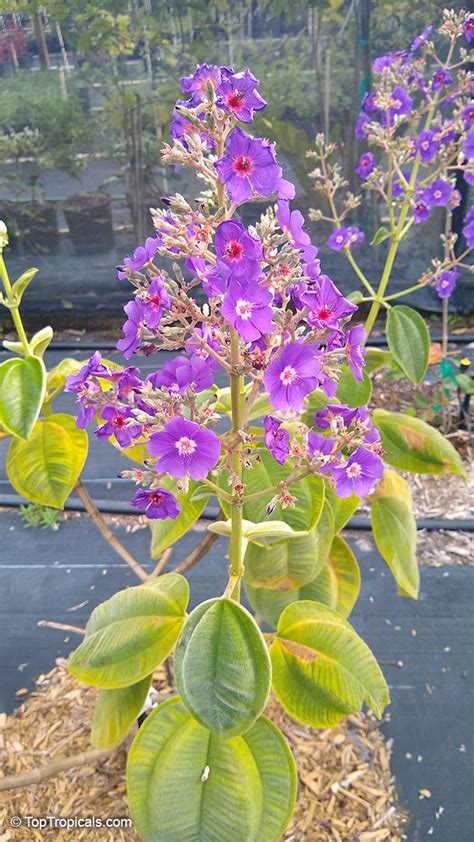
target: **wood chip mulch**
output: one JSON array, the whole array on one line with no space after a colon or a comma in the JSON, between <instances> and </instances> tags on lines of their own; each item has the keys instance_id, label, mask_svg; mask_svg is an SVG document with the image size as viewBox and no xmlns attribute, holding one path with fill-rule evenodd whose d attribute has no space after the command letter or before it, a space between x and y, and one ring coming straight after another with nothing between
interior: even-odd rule
<instances>
[{"instance_id":1,"label":"wood chip mulch","mask_svg":"<svg viewBox=\"0 0 474 842\"><path fill-rule=\"evenodd\" d=\"M390 766L391 747L384 739L374 718L369 714L349 716L334 730L318 730L296 723L273 698L266 712L283 732L291 745L299 770L299 799L293 819L284 837L285 842L380 842L401 840L406 819L398 808ZM41 831L29 828L9 829L11 816L110 817L128 817L125 777L126 748L122 745L110 755L92 765L78 766L27 788L10 790L0 794L0 842L30 842L34 839L59 842L82 840L89 842L134 842L140 838L131 828L62 830L48 828ZM0 714L0 776L9 776L45 765L61 757L73 755L90 749L89 736L91 719L97 691L84 686L67 673L64 660L58 659L56 667L38 679L36 691L29 695L12 715ZM155 675L154 685L160 699L173 694L163 669Z\"/></svg>"}]
</instances>

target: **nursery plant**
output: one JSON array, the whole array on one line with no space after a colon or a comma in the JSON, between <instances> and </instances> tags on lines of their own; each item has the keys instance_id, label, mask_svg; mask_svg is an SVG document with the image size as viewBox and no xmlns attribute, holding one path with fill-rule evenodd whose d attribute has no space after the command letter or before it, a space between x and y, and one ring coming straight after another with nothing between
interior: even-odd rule
<instances>
[{"instance_id":1,"label":"nursery plant","mask_svg":"<svg viewBox=\"0 0 474 842\"><path fill-rule=\"evenodd\" d=\"M376 315L372 312L366 325L351 322L358 305L344 297L322 269L300 213L289 206L296 189L284 177L273 145L249 133L248 126L265 105L252 72L203 64L180 82L187 98L177 102L163 158L167 164L193 168L204 189L192 203L179 194L164 199L166 209L152 211L156 233L124 260L118 277L135 288L118 348L126 359L164 351L179 352L144 379L136 365L114 366L97 353L67 377L66 389L77 396L80 409L76 427L52 414L54 395L63 385L67 363L44 397L47 379L38 338L27 339L19 311L22 284L11 285L1 258L5 305L11 309L20 343L7 346L18 355L0 366L0 422L12 438L7 465L14 488L37 502L60 507L80 473L87 444L86 426L95 421L97 438L107 440L136 462L121 474L138 485L131 503L148 517L152 528L152 553L158 558L192 527L212 496L221 511L209 534L228 537L229 548L220 561L229 573L224 592L188 611L188 581L178 572L161 573L114 595L92 611L83 641L71 656L69 667L74 676L100 689L92 727L92 744L101 749L119 744L142 711L156 667L172 655L177 695L157 707L139 728L128 754L128 790L131 813L138 833L146 840L279 840L289 823L296 798L297 771L289 745L264 712L270 689L295 719L321 729L332 726L365 703L380 718L390 698L377 659L347 620L359 594L360 572L355 556L340 532L363 497L371 504L375 539L402 596L417 598L419 581L410 486L392 467L421 473L464 472L458 454L436 429L409 415L368 410L371 371L386 360L386 353L365 346ZM415 313L391 323L391 352L406 374L412 374L407 354L415 341L426 356L426 328ZM41 487L52 465L63 483L62 498L52 501ZM266 204L256 225L246 228L238 217L244 204ZM409 214L392 198L393 236L400 237ZM70 436L70 463L63 469L63 449L56 428ZM417 171L404 179L413 186L421 163L417 152L403 165ZM399 126L398 107L386 92L390 125ZM457 37L472 19L465 14L450 24ZM462 105L453 105L453 120L460 126ZM457 261L451 251L442 271L449 271ZM39 452L52 457L30 469ZM385 288L378 295L369 287L378 311ZM206 535L196 558L211 545ZM275 631L262 633L263 622ZM350 243L361 235L349 231ZM417 68L417 57L405 59Z\"/></svg>"}]
</instances>

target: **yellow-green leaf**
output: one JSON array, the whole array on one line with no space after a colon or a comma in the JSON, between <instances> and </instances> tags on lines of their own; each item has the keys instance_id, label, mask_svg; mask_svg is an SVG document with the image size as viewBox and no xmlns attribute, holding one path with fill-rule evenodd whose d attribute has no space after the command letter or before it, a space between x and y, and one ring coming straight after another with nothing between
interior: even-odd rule
<instances>
[{"instance_id":1,"label":"yellow-green leaf","mask_svg":"<svg viewBox=\"0 0 474 842\"><path fill-rule=\"evenodd\" d=\"M69 671L83 682L105 689L127 687L140 681L152 672L172 651L183 626L190 589L185 578L179 574L169 573L136 586L119 592L94 610L86 626L86 638L70 657Z\"/></svg>"},{"instance_id":2,"label":"yellow-green leaf","mask_svg":"<svg viewBox=\"0 0 474 842\"><path fill-rule=\"evenodd\" d=\"M122 688L101 690L95 706L92 723L91 736L91 743L94 748L101 749L111 748L120 742L125 736L133 722L139 716L148 694L152 677L150 674L136 684Z\"/></svg>"},{"instance_id":3,"label":"yellow-green leaf","mask_svg":"<svg viewBox=\"0 0 474 842\"><path fill-rule=\"evenodd\" d=\"M382 673L373 654L346 619L323 604L306 600L294 603L284 610L278 622L277 634L270 651L272 663L274 691L284 708L297 719L318 728L332 727L348 714L360 710L364 699L376 715L380 717L389 699L388 689Z\"/></svg>"},{"instance_id":4,"label":"yellow-green leaf","mask_svg":"<svg viewBox=\"0 0 474 842\"><path fill-rule=\"evenodd\" d=\"M338 386L336 396L339 401L351 407L359 407L365 405L369 402L372 392L372 384L368 375L364 370L362 373L362 380L359 381L355 379L348 365L344 364L341 368L339 376Z\"/></svg>"},{"instance_id":5,"label":"yellow-green leaf","mask_svg":"<svg viewBox=\"0 0 474 842\"><path fill-rule=\"evenodd\" d=\"M203 842L279 842L293 813L296 796L296 769L293 757L283 736L269 720L262 716L245 735L224 739L211 733L191 717L178 696L166 701L148 718L139 730L130 750L127 767L128 795L131 813L136 829L145 842L182 842L196 840Z\"/></svg>"},{"instance_id":6,"label":"yellow-green leaf","mask_svg":"<svg viewBox=\"0 0 474 842\"><path fill-rule=\"evenodd\" d=\"M75 418L66 414L50 415L45 421L37 421L28 440L12 439L7 456L7 473L10 481L15 490L29 501L56 508L63 508L65 502L75 485L80 475L86 459L88 450L88 439L86 431L76 428Z\"/></svg>"},{"instance_id":7,"label":"yellow-green leaf","mask_svg":"<svg viewBox=\"0 0 474 842\"><path fill-rule=\"evenodd\" d=\"M345 498L338 497L330 487L326 487L326 498L332 508L334 519L334 532L337 533L342 530L359 506L360 498L353 494L349 497Z\"/></svg>"},{"instance_id":8,"label":"yellow-green leaf","mask_svg":"<svg viewBox=\"0 0 474 842\"><path fill-rule=\"evenodd\" d=\"M385 451L385 461L396 468L417 473L438 473L447 472L465 474L461 459L458 453L447 439L436 429L420 419L399 413L389 412L382 409L375 409L373 415L373 420L380 433L382 445Z\"/></svg>"},{"instance_id":9,"label":"yellow-green leaf","mask_svg":"<svg viewBox=\"0 0 474 842\"><path fill-rule=\"evenodd\" d=\"M260 630L247 610L231 599L216 598L202 603L190 614L175 652L174 663L177 689L184 703L198 722L224 738L247 732L264 709L270 688L270 661L266 644Z\"/></svg>"},{"instance_id":10,"label":"yellow-green leaf","mask_svg":"<svg viewBox=\"0 0 474 842\"><path fill-rule=\"evenodd\" d=\"M30 355L23 359L19 358L10 359L0 365L0 422L10 433L24 440L28 439L38 418L44 399L46 383L46 372L43 361L35 356Z\"/></svg>"},{"instance_id":11,"label":"yellow-green leaf","mask_svg":"<svg viewBox=\"0 0 474 842\"><path fill-rule=\"evenodd\" d=\"M411 505L410 496L404 500L398 497L378 495L372 499L372 525L375 542L380 553L388 565L403 595L417 599L419 590L419 569L416 557L416 524Z\"/></svg>"}]
</instances>

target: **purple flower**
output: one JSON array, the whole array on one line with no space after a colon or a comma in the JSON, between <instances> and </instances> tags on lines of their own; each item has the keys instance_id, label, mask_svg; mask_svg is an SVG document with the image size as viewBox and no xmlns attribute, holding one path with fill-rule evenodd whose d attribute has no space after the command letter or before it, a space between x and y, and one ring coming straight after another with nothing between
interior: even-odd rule
<instances>
[{"instance_id":1,"label":"purple flower","mask_svg":"<svg viewBox=\"0 0 474 842\"><path fill-rule=\"evenodd\" d=\"M377 102L377 96L376 92L367 92L364 96L361 104L363 111L374 114L378 112L379 108Z\"/></svg>"},{"instance_id":2,"label":"purple flower","mask_svg":"<svg viewBox=\"0 0 474 842\"><path fill-rule=\"evenodd\" d=\"M424 44L431 34L434 26L430 25L420 35L415 38L411 45L410 49L410 53L415 52L418 48Z\"/></svg>"},{"instance_id":3,"label":"purple flower","mask_svg":"<svg viewBox=\"0 0 474 842\"><path fill-rule=\"evenodd\" d=\"M440 298L446 298L450 296L454 290L459 276L459 271L455 268L441 273L436 286L436 290Z\"/></svg>"},{"instance_id":4,"label":"purple flower","mask_svg":"<svg viewBox=\"0 0 474 842\"><path fill-rule=\"evenodd\" d=\"M124 324L122 329L125 336L116 343L116 349L122 351L125 359L130 359L134 352L139 347L145 328L144 310L135 298L125 306L124 310L128 318Z\"/></svg>"},{"instance_id":5,"label":"purple flower","mask_svg":"<svg viewBox=\"0 0 474 842\"><path fill-rule=\"evenodd\" d=\"M365 233L361 231L358 227L354 226L350 226L347 228L348 240L348 245L350 249L351 249L363 242L365 238Z\"/></svg>"},{"instance_id":6,"label":"purple flower","mask_svg":"<svg viewBox=\"0 0 474 842\"><path fill-rule=\"evenodd\" d=\"M164 423L164 430L151 434L148 444L148 449L151 455L159 457L157 468L160 473L168 473L172 476L179 479L189 474L193 479L200 480L205 478L211 469L215 467L220 458L221 444L215 433L202 428L196 423L179 416Z\"/></svg>"},{"instance_id":7,"label":"purple flower","mask_svg":"<svg viewBox=\"0 0 474 842\"><path fill-rule=\"evenodd\" d=\"M263 422L265 433L264 437L265 445L279 464L283 465L289 455L289 440L290 436L289 431L281 428L282 422L272 416L268 415L264 417Z\"/></svg>"},{"instance_id":8,"label":"purple flower","mask_svg":"<svg viewBox=\"0 0 474 842\"><path fill-rule=\"evenodd\" d=\"M327 456L332 453L334 446L334 439L329 436L325 436L312 430L310 430L308 434L308 451L310 458L315 459L319 458L322 456Z\"/></svg>"},{"instance_id":9,"label":"purple flower","mask_svg":"<svg viewBox=\"0 0 474 842\"><path fill-rule=\"evenodd\" d=\"M198 356L194 356L190 359L183 356L179 356L164 364L161 368L147 378L152 385L167 388L171 392L182 395L189 389L197 393L209 388L213 385L213 368L204 360Z\"/></svg>"},{"instance_id":10,"label":"purple flower","mask_svg":"<svg viewBox=\"0 0 474 842\"><path fill-rule=\"evenodd\" d=\"M466 40L470 43L474 36L474 16L470 16L464 21L463 26L463 30Z\"/></svg>"},{"instance_id":11,"label":"purple flower","mask_svg":"<svg viewBox=\"0 0 474 842\"><path fill-rule=\"evenodd\" d=\"M438 151L440 145L439 141L435 138L434 133L430 130L422 130L419 135L415 143L415 147L423 163L429 163L434 158Z\"/></svg>"},{"instance_id":12,"label":"purple flower","mask_svg":"<svg viewBox=\"0 0 474 842\"><path fill-rule=\"evenodd\" d=\"M364 344L366 337L366 333L364 325L356 325L347 331L346 338L346 355L349 367L356 381L362 381L363 378L362 369L365 364L365 353Z\"/></svg>"},{"instance_id":13,"label":"purple flower","mask_svg":"<svg viewBox=\"0 0 474 842\"><path fill-rule=\"evenodd\" d=\"M349 458L346 462L340 465L331 466L330 470L336 484L336 495L342 498L348 497L354 494L359 497L365 497L372 489L376 480L383 476L383 465L381 459L371 451L363 447L359 447Z\"/></svg>"},{"instance_id":14,"label":"purple flower","mask_svg":"<svg viewBox=\"0 0 474 842\"><path fill-rule=\"evenodd\" d=\"M363 154L360 158L358 163L355 168L355 170L363 181L372 173L375 168L375 159L373 153L369 152Z\"/></svg>"},{"instance_id":15,"label":"purple flower","mask_svg":"<svg viewBox=\"0 0 474 842\"><path fill-rule=\"evenodd\" d=\"M356 311L357 307L347 300L337 288L327 275L321 275L311 286L308 290L301 295L301 301L311 310L311 324L316 324L320 327L339 327L338 320L350 315Z\"/></svg>"},{"instance_id":16,"label":"purple flower","mask_svg":"<svg viewBox=\"0 0 474 842\"><path fill-rule=\"evenodd\" d=\"M466 240L467 244L469 248L474 248L474 220L471 220L467 225L465 224L463 228L463 234Z\"/></svg>"},{"instance_id":17,"label":"purple flower","mask_svg":"<svg viewBox=\"0 0 474 842\"><path fill-rule=\"evenodd\" d=\"M218 266L222 264L237 278L245 274L247 279L252 275L260 274L260 267L258 261L262 260L263 256L262 246L258 239L249 234L241 222L237 221L225 221L218 226L215 237L215 247L217 256Z\"/></svg>"},{"instance_id":18,"label":"purple flower","mask_svg":"<svg viewBox=\"0 0 474 842\"><path fill-rule=\"evenodd\" d=\"M184 93L198 94L200 97L205 93L207 85L210 83L217 89L221 83L222 74L221 73L222 69L233 72L230 68L222 68L206 63L197 66L193 74L181 79L181 88Z\"/></svg>"},{"instance_id":19,"label":"purple flower","mask_svg":"<svg viewBox=\"0 0 474 842\"><path fill-rule=\"evenodd\" d=\"M383 125L391 125L394 116L403 116L411 112L413 105L413 99L402 86L396 86L393 90L391 96L392 104L389 109L388 116L384 113L382 121Z\"/></svg>"},{"instance_id":20,"label":"purple flower","mask_svg":"<svg viewBox=\"0 0 474 842\"><path fill-rule=\"evenodd\" d=\"M181 141L186 148L189 148L186 138L190 135L194 134L198 134L201 139L209 149L215 147L215 142L208 133L202 131L193 123L189 121L184 114L181 114L178 108L174 108L172 115L172 119L170 125L170 137ZM188 107L193 103L182 100L178 100L176 105ZM200 119L204 119L205 113L203 112L198 115Z\"/></svg>"},{"instance_id":21,"label":"purple flower","mask_svg":"<svg viewBox=\"0 0 474 842\"><path fill-rule=\"evenodd\" d=\"M341 251L348 243L349 237L347 228L343 227L340 227L335 229L328 239L327 244L329 248L335 251Z\"/></svg>"},{"instance_id":22,"label":"purple flower","mask_svg":"<svg viewBox=\"0 0 474 842\"><path fill-rule=\"evenodd\" d=\"M137 508L146 510L146 514L149 519L157 519L176 518L181 510L176 498L171 492L161 487L157 487L152 489L138 489L134 497L131 501L131 505Z\"/></svg>"},{"instance_id":23,"label":"purple flower","mask_svg":"<svg viewBox=\"0 0 474 842\"><path fill-rule=\"evenodd\" d=\"M137 300L143 308L143 313L148 329L153 330L158 326L165 311L171 309L171 301L164 282L161 277L155 277L151 282L149 287L145 296L140 296Z\"/></svg>"},{"instance_id":24,"label":"purple flower","mask_svg":"<svg viewBox=\"0 0 474 842\"><path fill-rule=\"evenodd\" d=\"M384 69L392 66L397 63L406 56L406 53L402 51L398 51L393 53L390 53L384 56L380 56L375 59L373 65L373 71L376 73L381 73Z\"/></svg>"},{"instance_id":25,"label":"purple flower","mask_svg":"<svg viewBox=\"0 0 474 842\"><path fill-rule=\"evenodd\" d=\"M423 197L428 204L432 206L444 206L449 203L453 189L450 183L440 178L433 180L430 186L423 191Z\"/></svg>"},{"instance_id":26,"label":"purple flower","mask_svg":"<svg viewBox=\"0 0 474 842\"><path fill-rule=\"evenodd\" d=\"M453 78L450 72L446 70L441 68L435 74L432 81L432 90L437 91L441 89L441 87L449 85L453 83Z\"/></svg>"},{"instance_id":27,"label":"purple flower","mask_svg":"<svg viewBox=\"0 0 474 842\"><path fill-rule=\"evenodd\" d=\"M214 163L216 167L220 181L226 185L230 199L237 205L250 199L254 190L257 195L266 196L279 191L282 172L276 160L273 147L260 138L253 138L246 134L240 127L236 127L231 133L227 146L227 154Z\"/></svg>"},{"instance_id":28,"label":"purple flower","mask_svg":"<svg viewBox=\"0 0 474 842\"><path fill-rule=\"evenodd\" d=\"M370 125L370 118L364 112L360 112L356 123L355 130L355 138L362 141L366 139L366 130L369 123Z\"/></svg>"},{"instance_id":29,"label":"purple flower","mask_svg":"<svg viewBox=\"0 0 474 842\"><path fill-rule=\"evenodd\" d=\"M462 110L461 115L464 125L466 129L470 129L474 124L474 102L471 102Z\"/></svg>"},{"instance_id":30,"label":"purple flower","mask_svg":"<svg viewBox=\"0 0 474 842\"><path fill-rule=\"evenodd\" d=\"M230 325L236 329L241 337L247 342L258 340L262 335L273 332L273 312L271 307L272 295L269 290L259 285L255 278L247 281L231 281L223 301L221 311L222 315Z\"/></svg>"},{"instance_id":31,"label":"purple flower","mask_svg":"<svg viewBox=\"0 0 474 842\"><path fill-rule=\"evenodd\" d=\"M406 187L402 181L398 178L394 178L392 186L392 197L397 198L405 192ZM410 173L402 170L402 173L404 177L406 182L408 183L410 179Z\"/></svg>"},{"instance_id":32,"label":"purple flower","mask_svg":"<svg viewBox=\"0 0 474 842\"><path fill-rule=\"evenodd\" d=\"M311 243L310 237L303 229L305 221L303 216L299 210L290 211L289 202L285 200L279 200L277 208L277 220L281 229L293 247L303 251L303 259L308 262L313 260L316 256L317 250Z\"/></svg>"},{"instance_id":33,"label":"purple flower","mask_svg":"<svg viewBox=\"0 0 474 842\"><path fill-rule=\"evenodd\" d=\"M137 247L131 256L124 258L123 265L125 268L131 271L137 271L141 269L155 257L157 250L161 244L159 237L148 237L143 246ZM124 273L121 274L125 277Z\"/></svg>"},{"instance_id":34,"label":"purple flower","mask_svg":"<svg viewBox=\"0 0 474 842\"><path fill-rule=\"evenodd\" d=\"M414 224L419 224L426 220L430 217L431 213L431 207L420 194L417 194L413 207Z\"/></svg>"},{"instance_id":35,"label":"purple flower","mask_svg":"<svg viewBox=\"0 0 474 842\"><path fill-rule=\"evenodd\" d=\"M265 108L267 103L256 90L259 84L259 80L247 69L242 72L230 75L223 79L219 87L219 97L218 104L235 115L239 121L247 123L253 122L254 111L259 111Z\"/></svg>"},{"instance_id":36,"label":"purple flower","mask_svg":"<svg viewBox=\"0 0 474 842\"><path fill-rule=\"evenodd\" d=\"M474 158L474 131L469 133L466 137L464 141L463 148L464 153L467 159L470 160Z\"/></svg>"},{"instance_id":37,"label":"purple flower","mask_svg":"<svg viewBox=\"0 0 474 842\"><path fill-rule=\"evenodd\" d=\"M219 270L214 266L205 262L203 258L187 258L184 265L200 280L204 291L209 298L224 294L227 287L227 279L229 274L224 265L220 265Z\"/></svg>"},{"instance_id":38,"label":"purple flower","mask_svg":"<svg viewBox=\"0 0 474 842\"><path fill-rule=\"evenodd\" d=\"M305 397L317 387L320 381L320 366L317 359L318 349L316 345L304 345L298 342L292 342L284 346L280 354L272 360L264 376L263 382L269 394L270 403L277 409L291 409L298 411L302 408Z\"/></svg>"},{"instance_id":39,"label":"purple flower","mask_svg":"<svg viewBox=\"0 0 474 842\"><path fill-rule=\"evenodd\" d=\"M339 429L349 428L354 419L357 417L358 409L351 408L344 404L328 404L324 410L319 410L314 414L313 419L316 426L321 430L325 430L335 426Z\"/></svg>"},{"instance_id":40,"label":"purple flower","mask_svg":"<svg viewBox=\"0 0 474 842\"><path fill-rule=\"evenodd\" d=\"M96 351L90 358L87 363L83 366L77 374L68 375L64 391L78 393L85 382L92 376L100 377L109 373L109 369L102 363L102 358L100 352Z\"/></svg>"},{"instance_id":41,"label":"purple flower","mask_svg":"<svg viewBox=\"0 0 474 842\"><path fill-rule=\"evenodd\" d=\"M101 411L101 419L106 422L97 428L96 434L99 439L108 438L114 436L119 445L124 448L130 447L132 443L132 439L139 437L142 431L142 427L136 423L128 423L134 419L130 408L112 405L106 405Z\"/></svg>"}]
</instances>

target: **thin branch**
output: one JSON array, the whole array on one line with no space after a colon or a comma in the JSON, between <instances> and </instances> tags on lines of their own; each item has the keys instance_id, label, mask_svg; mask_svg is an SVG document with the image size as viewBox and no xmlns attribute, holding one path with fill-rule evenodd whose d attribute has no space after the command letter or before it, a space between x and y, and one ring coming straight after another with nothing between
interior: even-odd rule
<instances>
[{"instance_id":1,"label":"thin branch","mask_svg":"<svg viewBox=\"0 0 474 842\"><path fill-rule=\"evenodd\" d=\"M87 512L104 538L114 550L131 568L141 581L145 581L149 578L147 573L131 554L122 544L109 527L102 515L95 505L80 478L75 487L78 495L84 504Z\"/></svg>"},{"instance_id":2,"label":"thin branch","mask_svg":"<svg viewBox=\"0 0 474 842\"><path fill-rule=\"evenodd\" d=\"M76 767L96 763L110 756L117 747L111 749L93 749L73 755L60 758L48 764L8 777L0 778L0 791L4 791L16 788L40 784L45 780L61 772Z\"/></svg>"},{"instance_id":3,"label":"thin branch","mask_svg":"<svg viewBox=\"0 0 474 842\"><path fill-rule=\"evenodd\" d=\"M37 626L41 627L45 627L53 629L60 630L77 634L81 635L85 635L85 628L80 627L66 624L63 624L51 621L43 620L37 621Z\"/></svg>"},{"instance_id":4,"label":"thin branch","mask_svg":"<svg viewBox=\"0 0 474 842\"><path fill-rule=\"evenodd\" d=\"M220 536L217 534L212 532L208 532L199 543L179 565L175 568L174 572L182 574L188 571L193 567L207 554L214 543ZM222 512L220 512L217 520L223 520L224 516Z\"/></svg>"},{"instance_id":5,"label":"thin branch","mask_svg":"<svg viewBox=\"0 0 474 842\"><path fill-rule=\"evenodd\" d=\"M173 551L173 547L169 547L165 549L161 557L157 563L155 567L149 575L150 579L158 576L162 571L168 562L171 556Z\"/></svg>"}]
</instances>

